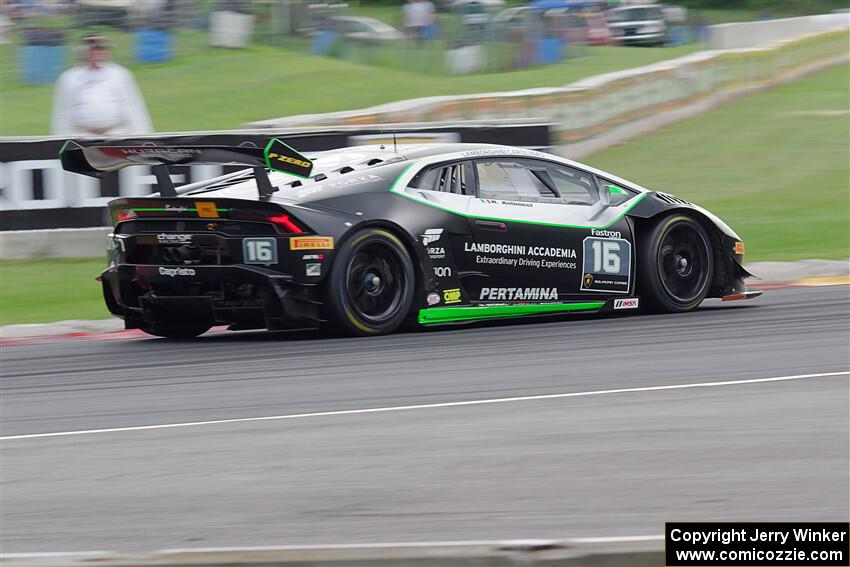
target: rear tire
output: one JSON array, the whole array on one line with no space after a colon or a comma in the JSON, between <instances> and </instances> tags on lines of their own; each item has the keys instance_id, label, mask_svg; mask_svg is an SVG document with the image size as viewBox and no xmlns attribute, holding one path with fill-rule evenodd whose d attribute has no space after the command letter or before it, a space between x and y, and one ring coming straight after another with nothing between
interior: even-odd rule
<instances>
[{"instance_id":1,"label":"rear tire","mask_svg":"<svg viewBox=\"0 0 850 567\"><path fill-rule=\"evenodd\" d=\"M341 334L359 336L390 334L403 323L411 308L416 282L411 258L401 240L385 229L368 228L358 232L345 241L337 253L325 284L325 294L329 321L323 326L323 330Z\"/></svg>"},{"instance_id":2,"label":"rear tire","mask_svg":"<svg viewBox=\"0 0 850 567\"><path fill-rule=\"evenodd\" d=\"M652 310L663 312L686 312L697 308L706 297L710 289L714 271L711 239L700 223L690 216L678 214L664 218L651 227L648 234L641 242L638 271L641 297Z\"/></svg>"},{"instance_id":3,"label":"rear tire","mask_svg":"<svg viewBox=\"0 0 850 567\"><path fill-rule=\"evenodd\" d=\"M203 324L187 325L182 325L167 323L157 323L149 326L141 327L141 330L148 334L159 337L174 339L187 339L196 337L201 335L210 329L210 325Z\"/></svg>"}]
</instances>

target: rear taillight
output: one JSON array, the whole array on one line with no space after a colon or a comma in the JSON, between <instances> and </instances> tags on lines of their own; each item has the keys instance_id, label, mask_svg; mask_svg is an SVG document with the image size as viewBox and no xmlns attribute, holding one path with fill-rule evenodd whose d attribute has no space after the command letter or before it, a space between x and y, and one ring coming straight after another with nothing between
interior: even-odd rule
<instances>
[{"instance_id":1,"label":"rear taillight","mask_svg":"<svg viewBox=\"0 0 850 567\"><path fill-rule=\"evenodd\" d=\"M114 211L114 224L121 222L138 218L137 213L132 209L123 209Z\"/></svg>"},{"instance_id":2,"label":"rear taillight","mask_svg":"<svg viewBox=\"0 0 850 567\"><path fill-rule=\"evenodd\" d=\"M287 215L283 214L268 216L267 220L279 227L283 228L286 233L300 234L305 231Z\"/></svg>"},{"instance_id":3,"label":"rear taillight","mask_svg":"<svg viewBox=\"0 0 850 567\"><path fill-rule=\"evenodd\" d=\"M232 209L229 216L235 219L258 222L268 222L273 224L279 233L290 234L301 234L306 231L298 222L298 221L288 214L282 212L239 209Z\"/></svg>"},{"instance_id":4,"label":"rear taillight","mask_svg":"<svg viewBox=\"0 0 850 567\"><path fill-rule=\"evenodd\" d=\"M271 223L279 234L303 234L308 231L299 221L286 211L276 210L247 209L225 208L217 207L213 209L216 214L215 218L209 215L210 209L201 209L200 205L208 203L194 202L195 207L166 203L162 206L150 207L125 205L121 208L115 208L112 212L113 225L129 220L154 218L179 220L194 219L207 220L211 218L216 221L227 219L252 222Z\"/></svg>"}]
</instances>

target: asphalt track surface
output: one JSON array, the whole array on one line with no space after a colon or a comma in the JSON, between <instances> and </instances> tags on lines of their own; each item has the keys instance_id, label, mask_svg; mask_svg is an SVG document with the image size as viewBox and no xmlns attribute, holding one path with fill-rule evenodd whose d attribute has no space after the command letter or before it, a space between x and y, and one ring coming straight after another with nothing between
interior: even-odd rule
<instances>
[{"instance_id":1,"label":"asphalt track surface","mask_svg":"<svg viewBox=\"0 0 850 567\"><path fill-rule=\"evenodd\" d=\"M3 553L376 542L660 535L666 520L847 520L850 509L850 287L778 289L752 302L710 303L692 314L536 320L532 322L453 328L367 339L321 339L310 333L248 333L213 335L179 343L158 339L68 342L2 348L0 544ZM699 384L812 374L810 378L693 387ZM498 400L490 403L445 405L452 402ZM383 412L339 412L394 407ZM544 397L586 392L590 395Z\"/></svg>"}]
</instances>

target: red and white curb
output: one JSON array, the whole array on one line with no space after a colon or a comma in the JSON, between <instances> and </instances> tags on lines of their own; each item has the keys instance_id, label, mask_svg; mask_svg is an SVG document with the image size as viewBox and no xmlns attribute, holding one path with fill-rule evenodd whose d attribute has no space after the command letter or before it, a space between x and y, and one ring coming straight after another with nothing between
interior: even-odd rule
<instances>
[{"instance_id":1,"label":"red and white curb","mask_svg":"<svg viewBox=\"0 0 850 567\"><path fill-rule=\"evenodd\" d=\"M107 340L139 338L146 335L140 330L124 330L124 321L117 319L107 319L103 320L70 320L39 324L29 324L9 325L0 327L0 346L11 346L29 344L37 344L62 340Z\"/></svg>"},{"instance_id":2,"label":"red and white curb","mask_svg":"<svg viewBox=\"0 0 850 567\"><path fill-rule=\"evenodd\" d=\"M29 324L11 325L0 327L0 346L17 346L41 344L63 341L98 340L122 340L147 338L152 339L157 339L138 329L125 330L123 321L119 319L106 319L104 320L71 320L40 324ZM225 331L227 327L214 327L208 333L219 333Z\"/></svg>"},{"instance_id":3,"label":"red and white curb","mask_svg":"<svg viewBox=\"0 0 850 567\"><path fill-rule=\"evenodd\" d=\"M137 329L103 333L96 333L76 332L60 334L35 336L14 338L0 338L0 347L11 346L18 346L50 343L54 342L70 340L108 340L135 339L147 337L154 338Z\"/></svg>"}]
</instances>

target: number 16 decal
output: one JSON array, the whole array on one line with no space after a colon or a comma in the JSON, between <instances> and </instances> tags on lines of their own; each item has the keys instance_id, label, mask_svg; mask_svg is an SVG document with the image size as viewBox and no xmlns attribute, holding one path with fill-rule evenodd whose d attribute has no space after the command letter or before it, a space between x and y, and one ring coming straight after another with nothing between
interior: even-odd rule
<instances>
[{"instance_id":1,"label":"number 16 decal","mask_svg":"<svg viewBox=\"0 0 850 567\"><path fill-rule=\"evenodd\" d=\"M244 262L248 264L277 264L277 244L275 238L245 238L243 241L243 250Z\"/></svg>"},{"instance_id":2,"label":"number 16 decal","mask_svg":"<svg viewBox=\"0 0 850 567\"><path fill-rule=\"evenodd\" d=\"M613 274L619 273L621 264L619 254L621 248L619 242L611 241L602 241L596 240L591 243L591 247L593 251L593 272L598 273L603 272Z\"/></svg>"},{"instance_id":3,"label":"number 16 decal","mask_svg":"<svg viewBox=\"0 0 850 567\"><path fill-rule=\"evenodd\" d=\"M586 237L583 242L583 272L580 290L585 291L593 291L611 293L629 293L631 251L631 244L627 240L591 237Z\"/></svg>"}]
</instances>

